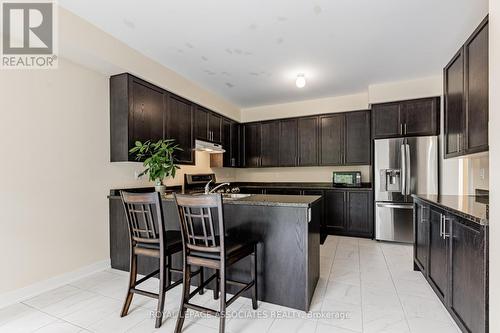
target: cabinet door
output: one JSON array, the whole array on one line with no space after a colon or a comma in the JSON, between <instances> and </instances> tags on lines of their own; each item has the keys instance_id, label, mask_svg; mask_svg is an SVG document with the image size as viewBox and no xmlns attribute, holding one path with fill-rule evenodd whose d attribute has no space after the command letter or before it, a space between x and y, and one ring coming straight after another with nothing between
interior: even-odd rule
<instances>
[{"instance_id":1,"label":"cabinet door","mask_svg":"<svg viewBox=\"0 0 500 333\"><path fill-rule=\"evenodd\" d=\"M273 121L271 122L265 122L261 124L261 167L271 167L278 166L279 162L279 121Z\"/></svg>"},{"instance_id":2,"label":"cabinet door","mask_svg":"<svg viewBox=\"0 0 500 333\"><path fill-rule=\"evenodd\" d=\"M414 255L416 260L423 269L424 276L427 270L428 256L428 251L429 221L429 206L420 204L415 204L414 208L415 218L415 238Z\"/></svg>"},{"instance_id":3,"label":"cabinet door","mask_svg":"<svg viewBox=\"0 0 500 333\"><path fill-rule=\"evenodd\" d=\"M359 112L350 112L345 114L346 121L345 122L345 134L344 165L371 165L371 146L370 123L370 111L361 111Z\"/></svg>"},{"instance_id":4,"label":"cabinet door","mask_svg":"<svg viewBox=\"0 0 500 333\"><path fill-rule=\"evenodd\" d=\"M175 141L183 150L176 153L176 157L180 163L187 164L194 164L194 143L192 126L193 122L193 118L192 103L180 97L170 94L168 100L166 116L167 120L165 133L167 139L174 139Z\"/></svg>"},{"instance_id":5,"label":"cabinet door","mask_svg":"<svg viewBox=\"0 0 500 333\"><path fill-rule=\"evenodd\" d=\"M136 141L144 142L149 140L155 142L163 138L165 102L165 92L155 89L151 86L139 80L133 79L131 83L132 106L130 118L131 122L129 126L130 133L129 138L129 148L135 146Z\"/></svg>"},{"instance_id":6,"label":"cabinet door","mask_svg":"<svg viewBox=\"0 0 500 333\"><path fill-rule=\"evenodd\" d=\"M445 299L447 298L448 288L448 241L442 237L442 216L441 212L437 211L432 207L430 210L430 244L429 249L430 253L429 270L428 269L429 278L434 285L437 294L440 298Z\"/></svg>"},{"instance_id":7,"label":"cabinet door","mask_svg":"<svg viewBox=\"0 0 500 333\"><path fill-rule=\"evenodd\" d=\"M264 193L269 194L288 195L301 195L301 190L297 189L293 189L275 188L267 188Z\"/></svg>"},{"instance_id":8,"label":"cabinet door","mask_svg":"<svg viewBox=\"0 0 500 333\"><path fill-rule=\"evenodd\" d=\"M429 98L427 99L421 99L405 101L401 103L401 117L404 124L404 135L408 136L425 135L439 135L439 122L438 118L439 114L439 105L438 107L439 98Z\"/></svg>"},{"instance_id":9,"label":"cabinet door","mask_svg":"<svg viewBox=\"0 0 500 333\"><path fill-rule=\"evenodd\" d=\"M465 223L460 223L460 218L456 217L452 222L451 261L451 278L452 284L451 289L450 306L452 310L466 327L468 332L485 332L486 312L486 271L485 260L486 238L484 232L480 226L472 224L469 221L461 220Z\"/></svg>"},{"instance_id":10,"label":"cabinet door","mask_svg":"<svg viewBox=\"0 0 500 333\"><path fill-rule=\"evenodd\" d=\"M452 157L457 156L462 152L463 138L465 130L464 95L464 64L462 49L451 61L444 70L444 122L445 120L444 128L445 136L444 140L445 157Z\"/></svg>"},{"instance_id":11,"label":"cabinet door","mask_svg":"<svg viewBox=\"0 0 500 333\"><path fill-rule=\"evenodd\" d=\"M478 29L466 43L464 47L465 63L465 79L466 101L466 109L467 115L466 119L467 135L466 141L467 145L467 153L473 153L488 150L488 73L488 25L486 20Z\"/></svg>"},{"instance_id":12,"label":"cabinet door","mask_svg":"<svg viewBox=\"0 0 500 333\"><path fill-rule=\"evenodd\" d=\"M347 191L347 228L348 232L358 235L365 235L367 236L372 235L373 231L372 204L371 191Z\"/></svg>"},{"instance_id":13,"label":"cabinet door","mask_svg":"<svg viewBox=\"0 0 500 333\"><path fill-rule=\"evenodd\" d=\"M345 231L346 227L346 218L345 214L346 198L347 195L345 191L325 191L325 224L329 232L339 232Z\"/></svg>"},{"instance_id":14,"label":"cabinet door","mask_svg":"<svg viewBox=\"0 0 500 333\"><path fill-rule=\"evenodd\" d=\"M288 167L292 166L296 166L298 157L297 150L297 142L298 136L297 119L288 119L286 120L281 120L279 123L279 166Z\"/></svg>"},{"instance_id":15,"label":"cabinet door","mask_svg":"<svg viewBox=\"0 0 500 333\"><path fill-rule=\"evenodd\" d=\"M251 188L245 187L240 187L240 192L244 194L262 194L264 193L264 189L260 188L256 188L250 187Z\"/></svg>"},{"instance_id":16,"label":"cabinet door","mask_svg":"<svg viewBox=\"0 0 500 333\"><path fill-rule=\"evenodd\" d=\"M238 167L241 165L240 160L241 162L240 153L240 124L236 122L232 122L231 127L231 155L230 166L233 167Z\"/></svg>"},{"instance_id":17,"label":"cabinet door","mask_svg":"<svg viewBox=\"0 0 500 333\"><path fill-rule=\"evenodd\" d=\"M314 166L318 165L318 117L309 117L305 118L298 118L298 166Z\"/></svg>"},{"instance_id":18,"label":"cabinet door","mask_svg":"<svg viewBox=\"0 0 500 333\"><path fill-rule=\"evenodd\" d=\"M194 135L196 139L207 140L208 140L208 110L204 109L201 107L197 106L195 109L194 114Z\"/></svg>"},{"instance_id":19,"label":"cabinet door","mask_svg":"<svg viewBox=\"0 0 500 333\"><path fill-rule=\"evenodd\" d=\"M320 165L342 165L344 162L344 128L345 118L344 114L334 114L330 115L322 116L319 118L320 128Z\"/></svg>"},{"instance_id":20,"label":"cabinet door","mask_svg":"<svg viewBox=\"0 0 500 333\"><path fill-rule=\"evenodd\" d=\"M260 166L261 142L261 123L255 123L253 124L246 124L244 128L244 132L245 162L245 167L255 168Z\"/></svg>"},{"instance_id":21,"label":"cabinet door","mask_svg":"<svg viewBox=\"0 0 500 333\"><path fill-rule=\"evenodd\" d=\"M212 112L209 112L209 140L215 142L221 142L221 135L222 121L222 117Z\"/></svg>"},{"instance_id":22,"label":"cabinet door","mask_svg":"<svg viewBox=\"0 0 500 333\"><path fill-rule=\"evenodd\" d=\"M372 133L374 138L381 138L396 137L401 136L403 132L402 123L400 116L400 102L393 103L375 104L372 107Z\"/></svg>"},{"instance_id":23,"label":"cabinet door","mask_svg":"<svg viewBox=\"0 0 500 333\"><path fill-rule=\"evenodd\" d=\"M223 118L222 123L222 145L225 151L226 151L223 155L223 166L226 167L232 167L231 162L232 152L231 154L232 146L232 142L231 137L232 133L231 128L232 130L232 123L229 119Z\"/></svg>"}]
</instances>

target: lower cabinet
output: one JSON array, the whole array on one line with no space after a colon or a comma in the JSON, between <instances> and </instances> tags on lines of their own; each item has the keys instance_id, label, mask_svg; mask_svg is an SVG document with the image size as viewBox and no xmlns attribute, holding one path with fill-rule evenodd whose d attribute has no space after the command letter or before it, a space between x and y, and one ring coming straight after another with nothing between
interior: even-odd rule
<instances>
[{"instance_id":1,"label":"lower cabinet","mask_svg":"<svg viewBox=\"0 0 500 333\"><path fill-rule=\"evenodd\" d=\"M439 207L417 200L414 206L414 227L415 235L414 256L415 268L421 271L463 332L488 332L488 300L487 295L488 281L487 226L481 225L450 213Z\"/></svg>"},{"instance_id":2,"label":"lower cabinet","mask_svg":"<svg viewBox=\"0 0 500 333\"><path fill-rule=\"evenodd\" d=\"M325 221L327 232L332 234L361 237L373 237L373 199L371 189L363 190L338 189L325 191Z\"/></svg>"}]
</instances>

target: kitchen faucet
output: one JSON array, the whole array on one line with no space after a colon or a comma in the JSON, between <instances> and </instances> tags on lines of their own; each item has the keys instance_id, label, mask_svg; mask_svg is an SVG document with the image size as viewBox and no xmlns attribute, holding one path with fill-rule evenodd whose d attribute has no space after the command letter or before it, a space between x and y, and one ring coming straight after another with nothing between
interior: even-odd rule
<instances>
[{"instance_id":1,"label":"kitchen faucet","mask_svg":"<svg viewBox=\"0 0 500 333\"><path fill-rule=\"evenodd\" d=\"M213 193L218 189L223 186L230 185L230 183L223 183L217 186L210 190L210 184L212 181L211 179L205 186L205 192L203 193L208 194Z\"/></svg>"}]
</instances>

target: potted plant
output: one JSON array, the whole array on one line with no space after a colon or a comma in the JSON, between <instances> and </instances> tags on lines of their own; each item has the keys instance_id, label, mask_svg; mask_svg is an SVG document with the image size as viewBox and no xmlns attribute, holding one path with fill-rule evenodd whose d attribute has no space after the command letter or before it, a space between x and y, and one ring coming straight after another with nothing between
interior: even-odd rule
<instances>
[{"instance_id":1,"label":"potted plant","mask_svg":"<svg viewBox=\"0 0 500 333\"><path fill-rule=\"evenodd\" d=\"M149 140L143 143L139 141L135 141L135 146L129 152L134 155L137 161L143 161L143 166L146 168L139 174L139 178L148 173L149 180L155 183L155 190L163 194L166 190L166 186L163 184L163 180L168 177L175 177L176 170L180 168L176 163L176 159L174 156L175 151L179 151L183 150L179 146L175 144L173 139L163 139L153 143Z\"/></svg>"}]
</instances>

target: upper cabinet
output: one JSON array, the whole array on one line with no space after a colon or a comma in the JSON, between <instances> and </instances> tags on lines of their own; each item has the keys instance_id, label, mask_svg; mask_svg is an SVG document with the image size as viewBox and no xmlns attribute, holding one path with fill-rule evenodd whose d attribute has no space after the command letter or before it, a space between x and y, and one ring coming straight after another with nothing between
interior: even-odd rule
<instances>
[{"instance_id":1,"label":"upper cabinet","mask_svg":"<svg viewBox=\"0 0 500 333\"><path fill-rule=\"evenodd\" d=\"M296 166L298 157L297 150L298 137L297 124L297 119L285 119L279 121L279 136L278 140L279 152L279 166L284 167Z\"/></svg>"},{"instance_id":2,"label":"upper cabinet","mask_svg":"<svg viewBox=\"0 0 500 333\"><path fill-rule=\"evenodd\" d=\"M165 138L170 139L174 139L175 141L183 150L176 153L176 157L181 164L194 164L195 160L193 148L194 148L193 125L193 104L189 101L173 94L168 94L167 110L166 115Z\"/></svg>"},{"instance_id":3,"label":"upper cabinet","mask_svg":"<svg viewBox=\"0 0 500 333\"><path fill-rule=\"evenodd\" d=\"M318 117L307 117L303 118L298 118L298 166L313 166L318 165Z\"/></svg>"},{"instance_id":4,"label":"upper cabinet","mask_svg":"<svg viewBox=\"0 0 500 333\"><path fill-rule=\"evenodd\" d=\"M144 81L126 74L116 75L110 78L110 107L111 129L110 137L111 159L112 162L121 161L133 161L134 157L129 155L129 150L134 146L136 141L158 140L163 138L164 124L164 112L166 100L165 92Z\"/></svg>"},{"instance_id":5,"label":"upper cabinet","mask_svg":"<svg viewBox=\"0 0 500 333\"><path fill-rule=\"evenodd\" d=\"M350 112L345 114L345 126L344 162L345 165L367 165L371 164L371 139L370 128L371 118L369 109L364 111Z\"/></svg>"},{"instance_id":6,"label":"upper cabinet","mask_svg":"<svg viewBox=\"0 0 500 333\"><path fill-rule=\"evenodd\" d=\"M226 151L223 155L223 167L237 167L241 165L239 163L240 159L239 155L240 149L239 150L240 135L239 131L240 125L236 122L226 118L222 118L222 146Z\"/></svg>"},{"instance_id":7,"label":"upper cabinet","mask_svg":"<svg viewBox=\"0 0 500 333\"><path fill-rule=\"evenodd\" d=\"M445 147L445 158L460 156L479 152L488 151L488 30L488 18L487 16L444 69Z\"/></svg>"},{"instance_id":8,"label":"upper cabinet","mask_svg":"<svg viewBox=\"0 0 500 333\"><path fill-rule=\"evenodd\" d=\"M440 101L439 97L417 99L386 103L376 104L372 105L372 131L374 139L410 136L427 136L439 134L439 115Z\"/></svg>"},{"instance_id":9,"label":"upper cabinet","mask_svg":"<svg viewBox=\"0 0 500 333\"><path fill-rule=\"evenodd\" d=\"M195 164L195 139L208 140L221 143L223 139L223 133L222 116L206 109L186 99L176 95L127 73L124 73L110 77L110 109L111 127L110 132L111 162L135 161L134 156L129 155L129 150L134 146L136 141L144 142L149 140L154 142L163 139L174 139L181 149L175 156L180 164ZM239 145L239 124L231 121L229 141L233 144ZM239 146L230 150L227 166L239 166Z\"/></svg>"},{"instance_id":10,"label":"upper cabinet","mask_svg":"<svg viewBox=\"0 0 500 333\"><path fill-rule=\"evenodd\" d=\"M270 167L317 166L364 165L369 165L371 161L370 110L358 111L285 119L244 124L245 132L243 139L244 153L247 167Z\"/></svg>"}]
</instances>

